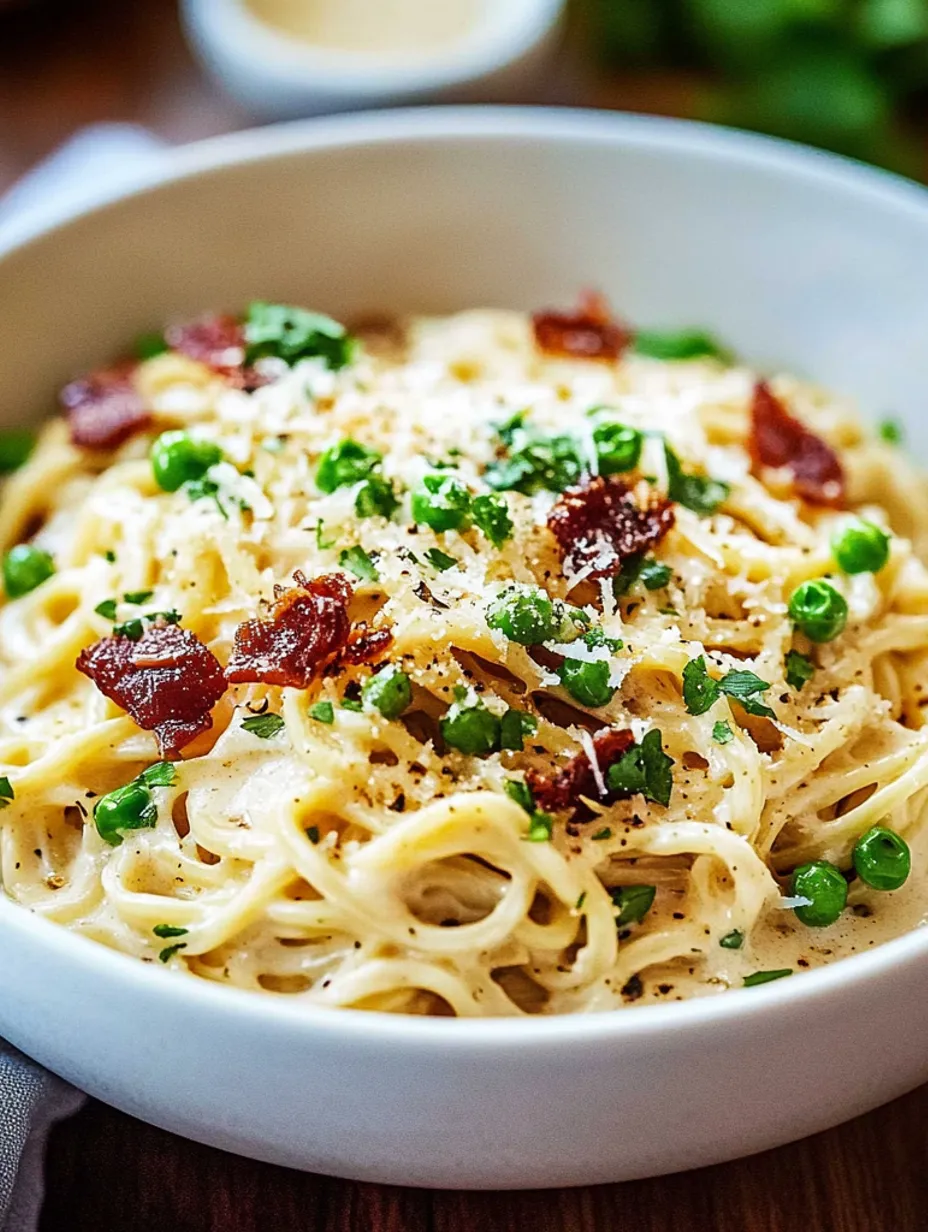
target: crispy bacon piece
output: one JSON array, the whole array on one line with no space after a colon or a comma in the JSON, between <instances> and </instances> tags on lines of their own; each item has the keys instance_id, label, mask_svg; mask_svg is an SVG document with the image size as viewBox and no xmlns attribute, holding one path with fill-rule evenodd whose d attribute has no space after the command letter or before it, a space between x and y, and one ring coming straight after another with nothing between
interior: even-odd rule
<instances>
[{"instance_id":1,"label":"crispy bacon piece","mask_svg":"<svg viewBox=\"0 0 928 1232\"><path fill-rule=\"evenodd\" d=\"M358 665L379 657L393 641L389 630L370 631L365 624L352 630L347 610L354 591L342 574L323 575L310 581L298 572L294 575L297 585L289 589L278 587L270 619L245 621L236 631L232 657L226 669L226 679L232 683L255 682L300 688L305 688L327 669L341 662Z\"/></svg>"},{"instance_id":2,"label":"crispy bacon piece","mask_svg":"<svg viewBox=\"0 0 928 1232\"><path fill-rule=\"evenodd\" d=\"M79 446L94 449L112 449L149 424L150 415L134 385L132 377L137 365L133 360L98 371L69 383L60 391L59 400L68 420L72 442Z\"/></svg>"},{"instance_id":3,"label":"crispy bacon piece","mask_svg":"<svg viewBox=\"0 0 928 1232\"><path fill-rule=\"evenodd\" d=\"M631 332L612 319L605 299L598 294L586 293L581 297L577 312L572 314L545 311L534 314L532 319L536 344L542 350L552 355L602 360L616 360L622 353L631 340Z\"/></svg>"},{"instance_id":4,"label":"crispy bacon piece","mask_svg":"<svg viewBox=\"0 0 928 1232\"><path fill-rule=\"evenodd\" d=\"M388 629L370 630L363 623L351 632L348 642L338 661L357 666L374 661L382 656L389 648L393 640L393 633Z\"/></svg>"},{"instance_id":5,"label":"crispy bacon piece","mask_svg":"<svg viewBox=\"0 0 928 1232\"><path fill-rule=\"evenodd\" d=\"M626 483L617 476L603 477L593 478L586 486L569 489L558 498L548 515L547 524L562 550L565 570L574 576L584 570L587 577L600 578L615 574L626 559L657 544L674 524L675 516L672 503L664 497L653 496L648 504L641 507Z\"/></svg>"},{"instance_id":6,"label":"crispy bacon piece","mask_svg":"<svg viewBox=\"0 0 928 1232\"><path fill-rule=\"evenodd\" d=\"M245 364L246 342L243 323L228 315L209 315L187 323L169 326L165 332L165 340L170 348L213 369L237 388L250 391L266 383L267 379Z\"/></svg>"},{"instance_id":7,"label":"crispy bacon piece","mask_svg":"<svg viewBox=\"0 0 928 1232\"><path fill-rule=\"evenodd\" d=\"M581 796L591 799L601 798L592 765L586 752L579 752L562 769L551 775L534 769L527 770L525 777L537 803L543 810L555 812L575 808L580 802ZM605 728L594 734L592 740L600 773L605 778L606 772L635 742L633 733L627 729Z\"/></svg>"},{"instance_id":8,"label":"crispy bacon piece","mask_svg":"<svg viewBox=\"0 0 928 1232\"><path fill-rule=\"evenodd\" d=\"M749 449L755 467L786 468L792 473L796 492L808 502L821 505L842 506L845 500L844 474L840 461L830 446L790 414L764 380L755 385L752 407Z\"/></svg>"},{"instance_id":9,"label":"crispy bacon piece","mask_svg":"<svg viewBox=\"0 0 928 1232\"><path fill-rule=\"evenodd\" d=\"M159 622L149 626L138 641L119 635L106 637L82 651L76 662L77 669L92 680L100 691L124 709L141 728L156 733L163 755L175 755L198 735L212 726L210 711L223 695L226 685L221 666L212 653L192 632L177 625Z\"/></svg>"}]
</instances>

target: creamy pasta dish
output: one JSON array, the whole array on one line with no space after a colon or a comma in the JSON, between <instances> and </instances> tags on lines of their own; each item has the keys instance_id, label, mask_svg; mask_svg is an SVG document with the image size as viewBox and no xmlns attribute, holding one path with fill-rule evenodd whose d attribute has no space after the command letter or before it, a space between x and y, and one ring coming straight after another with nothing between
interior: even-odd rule
<instances>
[{"instance_id":1,"label":"creamy pasta dish","mask_svg":"<svg viewBox=\"0 0 928 1232\"><path fill-rule=\"evenodd\" d=\"M60 395L62 413L33 439L12 430L0 437L4 601L0 605L0 817L3 890L19 904L102 944L185 975L324 1005L464 1017L606 1010L765 983L867 948L922 923L928 750L928 571L928 499L891 423L867 429L839 398L785 375L762 380L701 331L633 331L589 295L574 313L478 311L347 328L315 311L256 301L239 316L209 316L139 340L135 354L73 381Z\"/></svg>"}]
</instances>

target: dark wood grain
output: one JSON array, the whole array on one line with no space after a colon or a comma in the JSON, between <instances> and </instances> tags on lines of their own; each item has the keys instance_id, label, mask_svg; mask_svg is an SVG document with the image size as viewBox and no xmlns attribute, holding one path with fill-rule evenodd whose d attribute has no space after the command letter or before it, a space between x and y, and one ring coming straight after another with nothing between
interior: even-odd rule
<instances>
[{"instance_id":1,"label":"dark wood grain","mask_svg":"<svg viewBox=\"0 0 928 1232\"><path fill-rule=\"evenodd\" d=\"M305 1232L575 1232L813 1232L923 1232L928 1225L928 1088L837 1129L751 1159L695 1172L620 1185L547 1192L497 1193L430 1192L337 1181L256 1163L182 1140L95 1103L53 1132L49 1151L47 1200L39 1232ZM776 1091L758 1092L758 1117Z\"/></svg>"},{"instance_id":2,"label":"dark wood grain","mask_svg":"<svg viewBox=\"0 0 928 1232\"><path fill-rule=\"evenodd\" d=\"M532 1232L703 1232L924 1232L928 1225L928 1090L924 1089L836 1130L759 1157L690 1174L596 1189L510 1194L431 1193L349 1183L301 1174L236 1158L174 1137L94 1103L53 1133L49 1149L48 1192L40 1232ZM182 41L173 0L34 0L27 10L14 17L0 14L0 191L81 125L106 120L139 121L172 141L191 140L250 122L201 75ZM555 89L554 98L671 113L685 109L693 86L683 78L622 79L596 84L571 69ZM757 1093L758 1118L777 1093L774 1085Z\"/></svg>"}]
</instances>

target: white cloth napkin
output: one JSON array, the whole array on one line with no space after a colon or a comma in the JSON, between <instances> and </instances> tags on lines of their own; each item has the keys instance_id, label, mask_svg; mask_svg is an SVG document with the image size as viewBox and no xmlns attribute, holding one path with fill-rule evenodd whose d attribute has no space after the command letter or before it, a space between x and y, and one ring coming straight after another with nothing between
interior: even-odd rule
<instances>
[{"instance_id":1,"label":"white cloth napkin","mask_svg":"<svg viewBox=\"0 0 928 1232\"><path fill-rule=\"evenodd\" d=\"M76 1111L86 1097L0 1039L0 1231L5 1232L36 1232L43 1193L43 1170L45 1147L49 1130L56 1121ZM104 124L85 129L22 179L0 201L0 229L25 217L33 227L73 209L92 204L122 187L129 187L156 159L163 145L146 130L127 124Z\"/></svg>"}]
</instances>

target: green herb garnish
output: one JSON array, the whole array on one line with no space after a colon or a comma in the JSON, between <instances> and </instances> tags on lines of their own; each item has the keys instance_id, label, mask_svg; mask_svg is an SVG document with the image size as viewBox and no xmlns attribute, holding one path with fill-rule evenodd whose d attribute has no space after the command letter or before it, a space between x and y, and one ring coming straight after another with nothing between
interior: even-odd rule
<instances>
[{"instance_id":1,"label":"green herb garnish","mask_svg":"<svg viewBox=\"0 0 928 1232\"><path fill-rule=\"evenodd\" d=\"M270 356L282 359L290 366L305 358L321 358L330 369L340 369L352 361L356 353L357 344L340 323L325 315L286 305L256 301L249 305L245 326L246 364L252 364L264 357Z\"/></svg>"},{"instance_id":2,"label":"green herb garnish","mask_svg":"<svg viewBox=\"0 0 928 1232\"><path fill-rule=\"evenodd\" d=\"M616 922L618 926L640 922L653 904L656 894L656 887L652 885L633 885L622 887L617 887L610 890L610 895L617 910Z\"/></svg>"},{"instance_id":3,"label":"green herb garnish","mask_svg":"<svg viewBox=\"0 0 928 1232\"><path fill-rule=\"evenodd\" d=\"M155 936L161 939L168 939L187 935L189 930L183 927L173 926L166 924L158 924L153 927L152 931Z\"/></svg>"},{"instance_id":4,"label":"green herb garnish","mask_svg":"<svg viewBox=\"0 0 928 1232\"><path fill-rule=\"evenodd\" d=\"M672 775L673 759L663 752L661 732L654 729L645 735L641 742L632 746L609 769L606 775L606 785L610 792L632 795L641 794L647 799L668 806L672 789Z\"/></svg>"},{"instance_id":5,"label":"green herb garnish","mask_svg":"<svg viewBox=\"0 0 928 1232\"><path fill-rule=\"evenodd\" d=\"M721 720L714 723L712 731L712 737L715 742L722 745L726 744L734 738L734 733L730 725L727 721Z\"/></svg>"},{"instance_id":6,"label":"green herb garnish","mask_svg":"<svg viewBox=\"0 0 928 1232\"><path fill-rule=\"evenodd\" d=\"M744 987L752 987L776 980L793 974L792 969L775 969L777 970L760 971L744 977L743 983Z\"/></svg>"},{"instance_id":7,"label":"green herb garnish","mask_svg":"<svg viewBox=\"0 0 928 1232\"><path fill-rule=\"evenodd\" d=\"M443 572L454 567L459 563L455 557L443 552L437 548L432 548L423 553L424 558L432 568L439 572Z\"/></svg>"},{"instance_id":8,"label":"green herb garnish","mask_svg":"<svg viewBox=\"0 0 928 1232\"><path fill-rule=\"evenodd\" d=\"M711 708L722 694L737 701L747 713L760 717L775 718L775 712L756 697L770 688L770 684L749 671L732 671L718 681L708 675L705 657L700 656L687 664L683 672L683 697L688 713L699 716Z\"/></svg>"},{"instance_id":9,"label":"green herb garnish","mask_svg":"<svg viewBox=\"0 0 928 1232\"><path fill-rule=\"evenodd\" d=\"M334 724L334 708L332 703L328 701L320 701L311 706L308 712L309 717L324 724Z\"/></svg>"},{"instance_id":10,"label":"green herb garnish","mask_svg":"<svg viewBox=\"0 0 928 1232\"><path fill-rule=\"evenodd\" d=\"M0 777L0 811L4 808L8 807L9 803L15 799L15 793L7 775Z\"/></svg>"},{"instance_id":11,"label":"green herb garnish","mask_svg":"<svg viewBox=\"0 0 928 1232\"><path fill-rule=\"evenodd\" d=\"M265 714L251 716L243 720L241 724L242 729L262 739L270 739L276 737L285 728L285 721L280 715L273 713L263 713Z\"/></svg>"},{"instance_id":12,"label":"green herb garnish","mask_svg":"<svg viewBox=\"0 0 928 1232\"><path fill-rule=\"evenodd\" d=\"M348 570L364 581L375 582L380 578L372 559L365 549L359 546L354 546L339 553L338 562L340 566Z\"/></svg>"},{"instance_id":13,"label":"green herb garnish","mask_svg":"<svg viewBox=\"0 0 928 1232\"><path fill-rule=\"evenodd\" d=\"M665 454L668 477L668 494L671 499L702 516L714 513L728 496L730 489L728 484L708 477L684 472L680 459L671 447L665 443Z\"/></svg>"},{"instance_id":14,"label":"green herb garnish","mask_svg":"<svg viewBox=\"0 0 928 1232\"><path fill-rule=\"evenodd\" d=\"M27 461L35 446L36 440L36 434L26 429L7 429L0 431L0 475L10 474L18 469Z\"/></svg>"},{"instance_id":15,"label":"green herb garnish","mask_svg":"<svg viewBox=\"0 0 928 1232\"><path fill-rule=\"evenodd\" d=\"M790 687L801 690L807 682L813 678L816 668L812 660L798 651L790 650L785 657L786 681Z\"/></svg>"}]
</instances>

